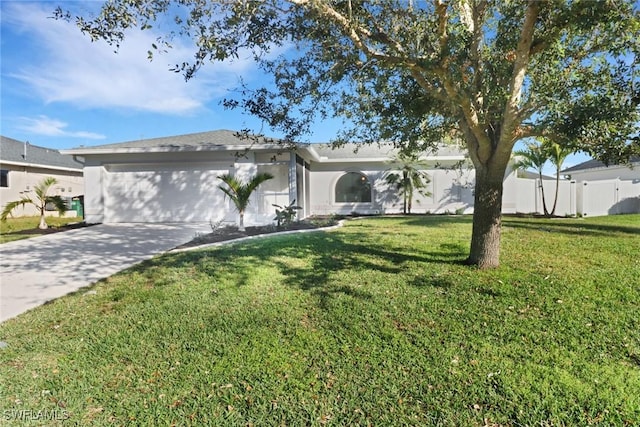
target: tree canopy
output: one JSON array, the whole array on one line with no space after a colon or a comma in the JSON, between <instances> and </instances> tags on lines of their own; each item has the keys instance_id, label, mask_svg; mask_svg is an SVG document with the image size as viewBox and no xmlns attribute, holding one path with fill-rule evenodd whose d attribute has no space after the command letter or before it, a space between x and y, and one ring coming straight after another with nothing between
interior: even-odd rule
<instances>
[{"instance_id":1,"label":"tree canopy","mask_svg":"<svg viewBox=\"0 0 640 427\"><path fill-rule=\"evenodd\" d=\"M225 100L225 107L245 109L294 141L304 137L312 122L334 116L346 119L346 125L335 140L364 142L391 141L404 150L424 150L453 135L463 140L476 170L476 198L470 262L482 266L496 266L498 259L502 181L515 142L530 137L545 137L573 150L582 150L606 162L622 162L640 151L639 122L640 84L638 62L640 47L640 17L633 0L552 0L544 1L466 0L448 1L438 0L238 0L234 1L162 0L143 2L132 0L110 0L96 17L81 17L58 9L54 16L71 20L93 39L104 39L117 46L132 26L145 30L162 21L162 37L150 48L150 55L169 47L173 37L189 37L194 43L194 60L173 67L190 80L207 61L231 60L243 52L251 52L264 71L273 76L273 82L265 87L242 87L237 98ZM277 47L283 54L268 55Z\"/></svg>"}]
</instances>

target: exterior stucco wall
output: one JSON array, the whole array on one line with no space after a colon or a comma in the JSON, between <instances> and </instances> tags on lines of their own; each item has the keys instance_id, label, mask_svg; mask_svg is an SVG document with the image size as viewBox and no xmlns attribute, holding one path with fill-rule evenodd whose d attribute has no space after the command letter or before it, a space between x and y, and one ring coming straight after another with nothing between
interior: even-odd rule
<instances>
[{"instance_id":1,"label":"exterior stucco wall","mask_svg":"<svg viewBox=\"0 0 640 427\"><path fill-rule=\"evenodd\" d=\"M364 162L359 159L330 161L299 157L293 152L271 151L241 152L219 151L160 153L149 152L139 153L86 155L85 160L85 213L87 222L157 222L184 221L237 223L238 216L234 206L217 187L222 183L216 177L224 173L230 173L245 181L258 173L269 172L277 178L263 183L253 195L245 216L245 226L272 223L275 215L274 205L286 206L294 200L304 209L298 212L298 218L315 215L401 213L403 209L402 196L395 187L386 183L385 176L393 170L387 161L379 160ZM412 213L473 213L475 173L470 166L455 166L456 160L444 160L427 167L430 182L425 190L430 193L426 196L414 193ZM347 172L357 172L366 176L372 188L371 203L343 203L336 201L336 183ZM516 212L519 194L517 190L515 173L510 169L505 176L503 204L503 212Z\"/></svg>"},{"instance_id":2,"label":"exterior stucco wall","mask_svg":"<svg viewBox=\"0 0 640 427\"><path fill-rule=\"evenodd\" d=\"M0 187L0 207L3 208L9 202L21 199L23 197L35 197L33 191L34 187L47 177L55 177L59 183L50 188L48 195L53 196L58 195L65 198L78 196L83 194L83 180L81 171L68 171L29 166L22 166L7 164L0 164L1 169L8 170L8 187ZM27 205L24 207L19 207L12 212L14 217L39 215L38 209L31 205ZM75 216L75 211L69 211L66 216ZM49 215L58 215L56 211L46 213Z\"/></svg>"},{"instance_id":3,"label":"exterior stucco wall","mask_svg":"<svg viewBox=\"0 0 640 427\"><path fill-rule=\"evenodd\" d=\"M310 175L310 215L347 214L355 213L363 214L401 213L403 208L403 199L396 189L386 183L385 176L391 171L389 165L381 162L347 164L343 163L334 163L312 164ZM419 213L472 212L473 204L473 193L474 171L470 169L451 168L453 169L426 169L431 181L424 190L432 194L424 197L416 192L413 200L412 213ZM371 184L372 188L372 203L340 203L335 201L335 192L336 184L340 177L349 172L356 172L365 175Z\"/></svg>"},{"instance_id":4,"label":"exterior stucco wall","mask_svg":"<svg viewBox=\"0 0 640 427\"><path fill-rule=\"evenodd\" d=\"M104 168L100 165L89 165L85 164L84 173L84 192L85 196L84 203L84 207L85 221L90 224L97 223L102 223L104 220L104 195L103 180Z\"/></svg>"}]
</instances>

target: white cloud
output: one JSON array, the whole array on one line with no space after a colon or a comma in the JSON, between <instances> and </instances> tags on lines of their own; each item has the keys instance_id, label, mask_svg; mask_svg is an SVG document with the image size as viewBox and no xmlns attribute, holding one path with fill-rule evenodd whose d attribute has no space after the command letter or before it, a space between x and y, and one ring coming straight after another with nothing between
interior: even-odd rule
<instances>
[{"instance_id":1,"label":"white cloud","mask_svg":"<svg viewBox=\"0 0 640 427\"><path fill-rule=\"evenodd\" d=\"M174 41L174 48L162 55L157 55L151 63L147 59L147 51L158 36L149 31L132 31L121 45L117 54L113 53L114 48L103 42L92 42L71 23L50 19L52 12L51 4L24 3L17 2L6 4L3 8L3 25L9 23L17 28L27 29L40 47L37 51L24 52L22 65L15 67L12 76L27 84L30 89L47 103L61 102L84 108L117 108L168 114L187 114L204 107L211 100L224 95L231 88L236 86L240 75L250 73L255 67L251 59L239 60L229 63L207 64L194 79L186 82L181 74L169 72L170 64L177 64L190 60L193 50L179 40Z\"/></svg>"},{"instance_id":2,"label":"white cloud","mask_svg":"<svg viewBox=\"0 0 640 427\"><path fill-rule=\"evenodd\" d=\"M27 132L39 135L59 137L65 137L89 139L105 139L105 136L97 133L82 131L72 131L66 130L68 124L64 122L42 115L35 118L22 117L19 119L20 123L17 128Z\"/></svg>"}]
</instances>

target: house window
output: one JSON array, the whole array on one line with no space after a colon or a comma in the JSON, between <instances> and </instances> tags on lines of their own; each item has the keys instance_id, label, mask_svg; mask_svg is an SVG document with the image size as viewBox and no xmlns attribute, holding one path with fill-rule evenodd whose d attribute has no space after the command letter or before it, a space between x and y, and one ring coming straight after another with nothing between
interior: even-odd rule
<instances>
[{"instance_id":1,"label":"house window","mask_svg":"<svg viewBox=\"0 0 640 427\"><path fill-rule=\"evenodd\" d=\"M8 177L9 171L4 169L3 169L1 170L0 171L0 187L8 187Z\"/></svg>"},{"instance_id":2,"label":"house window","mask_svg":"<svg viewBox=\"0 0 640 427\"><path fill-rule=\"evenodd\" d=\"M367 177L362 174L354 172L349 172L339 178L336 184L335 191L335 201L338 203L370 203L372 198L371 195L371 185Z\"/></svg>"}]
</instances>

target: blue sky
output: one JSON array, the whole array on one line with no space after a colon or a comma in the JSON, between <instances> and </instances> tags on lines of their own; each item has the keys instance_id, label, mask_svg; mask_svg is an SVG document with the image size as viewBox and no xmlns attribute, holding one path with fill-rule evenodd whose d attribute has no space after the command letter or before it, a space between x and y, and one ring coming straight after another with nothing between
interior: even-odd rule
<instances>
[{"instance_id":1,"label":"blue sky","mask_svg":"<svg viewBox=\"0 0 640 427\"><path fill-rule=\"evenodd\" d=\"M21 1L1 1L1 135L42 146L59 149L94 145L220 129L238 130L248 128L276 137L281 136L262 126L256 119L241 112L225 110L220 104L221 99L232 95L231 91L238 87L240 77L249 83L259 82L262 77L249 55L227 63L208 63L191 81L185 82L181 75L169 71L170 65L191 59L192 50L178 40L173 44L174 48L150 62L147 58L147 51L156 38L152 31L133 31L126 37L117 54L104 42L92 42L72 24L49 18L57 5L84 13L97 6L101 2ZM312 142L328 142L335 134L339 122L324 122L317 125L307 139ZM567 160L565 167L586 160L586 155L577 155Z\"/></svg>"},{"instance_id":2,"label":"blue sky","mask_svg":"<svg viewBox=\"0 0 640 427\"><path fill-rule=\"evenodd\" d=\"M178 41L173 44L174 48L150 62L146 53L157 36L151 31L131 31L117 53L104 42L92 42L72 24L49 18L57 5L85 11L100 4L95 2L74 3L51 1L32 2L1 0L1 79L2 135L39 145L59 149L221 129L238 130L248 128L273 136L279 136L252 117L241 112L225 110L219 103L225 97L229 97L242 79L250 83L261 77L249 54L229 63L208 63L191 81L185 82L183 76L169 71L171 65L191 59L192 50ZM307 140L314 142L326 142L335 135L335 127L322 122Z\"/></svg>"}]
</instances>

